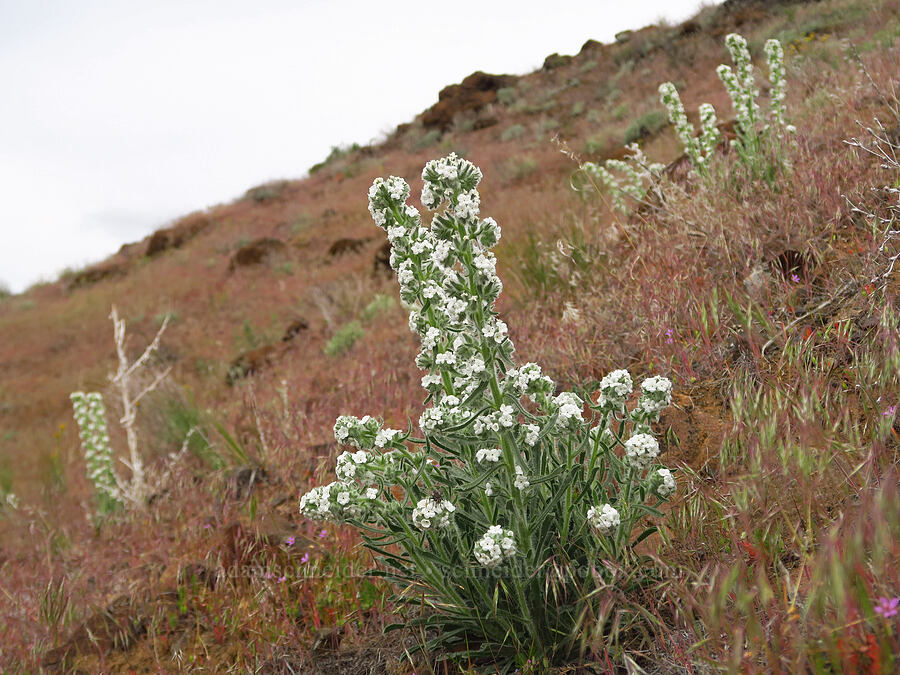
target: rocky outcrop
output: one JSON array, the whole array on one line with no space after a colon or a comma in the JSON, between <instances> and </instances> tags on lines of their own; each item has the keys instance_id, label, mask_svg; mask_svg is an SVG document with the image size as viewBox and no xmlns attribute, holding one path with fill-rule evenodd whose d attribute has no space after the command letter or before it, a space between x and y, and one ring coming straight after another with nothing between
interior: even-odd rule
<instances>
[{"instance_id":1,"label":"rocky outcrop","mask_svg":"<svg viewBox=\"0 0 900 675\"><path fill-rule=\"evenodd\" d=\"M489 74L478 71L466 77L460 84L449 85L440 91L438 103L422 114L421 120L424 127L430 129L448 130L452 126L454 117L460 112L474 112L497 100L497 91L502 88L511 84L515 80L514 76Z\"/></svg>"}]
</instances>

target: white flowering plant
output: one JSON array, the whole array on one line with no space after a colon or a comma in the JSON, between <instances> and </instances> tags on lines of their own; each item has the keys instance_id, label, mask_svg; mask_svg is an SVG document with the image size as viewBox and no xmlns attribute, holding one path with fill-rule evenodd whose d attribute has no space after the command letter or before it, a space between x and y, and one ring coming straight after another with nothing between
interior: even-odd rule
<instances>
[{"instance_id":1,"label":"white flowering plant","mask_svg":"<svg viewBox=\"0 0 900 675\"><path fill-rule=\"evenodd\" d=\"M118 487L118 481L113 465L113 455L107 428L105 408L101 394L97 392L88 393L77 391L70 394L75 419L79 427L79 433L84 455L88 478L94 486L99 515L106 515L118 509L122 504Z\"/></svg>"},{"instance_id":2,"label":"white flowering plant","mask_svg":"<svg viewBox=\"0 0 900 675\"><path fill-rule=\"evenodd\" d=\"M584 162L580 167L598 190L601 186L607 190L611 197L614 209L623 213L627 212L629 200L640 203L645 200L650 185L659 178L664 168L661 163L650 163L636 142L627 146L629 153L624 159L608 159L601 164L592 162Z\"/></svg>"},{"instance_id":3,"label":"white flowering plant","mask_svg":"<svg viewBox=\"0 0 900 675\"><path fill-rule=\"evenodd\" d=\"M385 229L392 246L390 262L398 277L401 298L409 310L409 327L422 339L416 360L428 398L418 423L420 433L387 428L375 417L340 416L334 426L335 440L349 449L337 458L336 481L312 489L300 498L300 511L309 518L349 523L360 529L379 566L369 573L393 581L398 590L396 601L426 610L413 615L407 624L422 626L428 639L421 648L474 661L485 658L506 672L534 656L547 663L564 662L578 652L586 633L602 637L609 626L585 624L598 617L616 569L627 569L632 583L648 571L634 547L656 529L638 530L639 521L659 514L657 507L676 490L672 473L658 465L659 446L649 427L671 399L671 382L659 376L644 381L637 403L629 407L633 386L629 373L618 369L601 380L595 400L574 392L555 393L555 384L536 363L517 364L507 327L493 308L502 288L491 249L500 240L500 228L493 219L479 217L481 170L453 154L425 165L421 202L435 213L428 227L417 209L408 203L410 188L402 178L376 179L369 192L369 207L376 224Z\"/></svg>"},{"instance_id":4,"label":"white flowering plant","mask_svg":"<svg viewBox=\"0 0 900 675\"><path fill-rule=\"evenodd\" d=\"M731 100L735 115L735 133L737 138L731 142L742 162L752 170L754 175L771 179L772 167L764 158L768 145L777 150L786 133L791 134L797 130L787 121L785 108L786 76L783 47L777 39L766 40L764 50L769 70L770 91L769 120L765 120L757 100L759 96L747 40L738 34L732 33L725 37L725 44L735 66L720 64L716 71ZM710 103L702 103L699 108L701 130L698 136L688 120L676 88L670 81L659 86L660 100L668 111L669 119L694 169L702 174L706 173L710 156L721 139L718 129L715 110Z\"/></svg>"}]
</instances>

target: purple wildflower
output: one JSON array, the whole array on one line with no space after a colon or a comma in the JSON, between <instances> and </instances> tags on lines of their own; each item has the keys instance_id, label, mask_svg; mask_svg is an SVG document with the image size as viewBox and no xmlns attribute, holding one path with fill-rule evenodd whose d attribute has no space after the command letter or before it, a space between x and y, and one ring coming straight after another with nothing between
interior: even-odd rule
<instances>
[{"instance_id":1,"label":"purple wildflower","mask_svg":"<svg viewBox=\"0 0 900 675\"><path fill-rule=\"evenodd\" d=\"M792 274L791 277L791 281L795 283L799 283L800 281L800 277L796 274Z\"/></svg>"},{"instance_id":2,"label":"purple wildflower","mask_svg":"<svg viewBox=\"0 0 900 675\"><path fill-rule=\"evenodd\" d=\"M300 562L305 564L309 562L310 557L308 553L306 553L301 557Z\"/></svg>"},{"instance_id":3,"label":"purple wildflower","mask_svg":"<svg viewBox=\"0 0 900 675\"><path fill-rule=\"evenodd\" d=\"M327 535L327 531L326 529L322 529L318 534L319 538L325 538Z\"/></svg>"},{"instance_id":4,"label":"purple wildflower","mask_svg":"<svg viewBox=\"0 0 900 675\"><path fill-rule=\"evenodd\" d=\"M295 542L296 541L294 536L288 536L285 541L286 545L289 547L293 546Z\"/></svg>"},{"instance_id":5,"label":"purple wildflower","mask_svg":"<svg viewBox=\"0 0 900 675\"><path fill-rule=\"evenodd\" d=\"M878 601L874 609L875 613L886 619L896 616L900 611L900 597L889 598L885 597L881 597Z\"/></svg>"}]
</instances>

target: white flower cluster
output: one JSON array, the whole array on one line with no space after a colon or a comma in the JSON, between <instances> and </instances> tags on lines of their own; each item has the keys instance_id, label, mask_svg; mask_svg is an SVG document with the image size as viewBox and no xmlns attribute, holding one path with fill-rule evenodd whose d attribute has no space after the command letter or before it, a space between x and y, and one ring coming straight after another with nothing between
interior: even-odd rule
<instances>
[{"instance_id":1,"label":"white flower cluster","mask_svg":"<svg viewBox=\"0 0 900 675\"><path fill-rule=\"evenodd\" d=\"M489 462L497 463L498 462L502 451L498 448L489 448L487 449L481 449L476 452L476 461L480 463Z\"/></svg>"},{"instance_id":2,"label":"white flower cluster","mask_svg":"<svg viewBox=\"0 0 900 675\"><path fill-rule=\"evenodd\" d=\"M589 175L597 180L608 189L612 197L615 208L622 212L627 211L627 203L625 197L629 197L634 200L640 202L645 198L649 183L660 176L664 168L663 164L649 162L636 142L626 146L631 153L625 160L611 159L606 160L602 165L592 162L583 163L580 168Z\"/></svg>"},{"instance_id":3,"label":"white flower cluster","mask_svg":"<svg viewBox=\"0 0 900 675\"><path fill-rule=\"evenodd\" d=\"M659 87L660 101L667 110L670 123L673 125L676 134L692 164L697 169L705 163L705 158L701 151L700 144L696 138L693 125L688 121L685 110L675 85L670 82L663 82Z\"/></svg>"},{"instance_id":4,"label":"white flower cluster","mask_svg":"<svg viewBox=\"0 0 900 675\"><path fill-rule=\"evenodd\" d=\"M667 110L669 119L693 167L698 170L704 170L706 165L721 137L717 127L717 121L714 107L708 103L702 103L699 107L701 126L701 132L699 138L695 137L694 127L688 120L682 102L675 86L670 82L665 82L659 86L660 101Z\"/></svg>"},{"instance_id":5,"label":"white flower cluster","mask_svg":"<svg viewBox=\"0 0 900 675\"><path fill-rule=\"evenodd\" d=\"M701 133L699 139L700 147L702 155L706 158L710 156L721 139L721 135L717 126L717 119L714 107L708 103L702 103L699 107L699 113L701 124Z\"/></svg>"},{"instance_id":6,"label":"white flower cluster","mask_svg":"<svg viewBox=\"0 0 900 675\"><path fill-rule=\"evenodd\" d=\"M554 382L548 377L542 374L541 367L535 363L527 363L518 368L507 371L504 384L508 392L518 397L527 396L533 401L541 401L551 394L555 388Z\"/></svg>"},{"instance_id":7,"label":"white flower cluster","mask_svg":"<svg viewBox=\"0 0 900 675\"><path fill-rule=\"evenodd\" d=\"M474 550L474 555L478 562L487 567L494 567L501 563L504 558L509 558L515 555L516 547L513 532L509 530L504 530L499 524L490 527L480 540L475 543Z\"/></svg>"},{"instance_id":8,"label":"white flower cluster","mask_svg":"<svg viewBox=\"0 0 900 675\"><path fill-rule=\"evenodd\" d=\"M764 50L769 68L769 79L771 84L770 97L770 112L777 132L780 136L782 126L789 132L795 131L794 125L787 124L785 104L786 92L786 73L784 63L784 52L781 43L775 39L770 39L765 42Z\"/></svg>"},{"instance_id":9,"label":"white flower cluster","mask_svg":"<svg viewBox=\"0 0 900 675\"><path fill-rule=\"evenodd\" d=\"M347 518L357 518L377 506L378 490L372 486L361 490L357 483L336 481L329 484L313 488L301 497L299 506L300 512L308 517L324 520L340 521Z\"/></svg>"},{"instance_id":10,"label":"white flower cluster","mask_svg":"<svg viewBox=\"0 0 900 675\"><path fill-rule=\"evenodd\" d=\"M337 418L333 430L335 440L342 445L347 445L366 450L389 447L393 444L397 436L403 435L401 431L392 429L384 429L378 420L367 415L362 418L346 415Z\"/></svg>"},{"instance_id":11,"label":"white flower cluster","mask_svg":"<svg viewBox=\"0 0 900 675\"><path fill-rule=\"evenodd\" d=\"M552 399L553 409L558 413L557 424L566 428L577 428L578 425L583 423L583 401L575 394L571 392L563 392Z\"/></svg>"},{"instance_id":12,"label":"white flower cluster","mask_svg":"<svg viewBox=\"0 0 900 675\"><path fill-rule=\"evenodd\" d=\"M619 526L621 522L621 518L619 512L609 504L604 504L599 507L592 506L588 509L587 516L588 522L601 534L607 534Z\"/></svg>"},{"instance_id":13,"label":"white flower cluster","mask_svg":"<svg viewBox=\"0 0 900 675\"><path fill-rule=\"evenodd\" d=\"M626 401L633 391L633 381L627 370L619 369L610 373L603 378L599 385L599 393L597 399L597 406L604 412L613 412L624 413Z\"/></svg>"},{"instance_id":14,"label":"white flower cluster","mask_svg":"<svg viewBox=\"0 0 900 675\"><path fill-rule=\"evenodd\" d=\"M417 366L430 372L422 378L422 384L433 396L433 405L420 417L420 427L427 434L464 423L467 417L460 411L458 401L466 399L488 378L485 354L510 356L513 348L507 337L507 326L493 313L493 304L503 287L496 273L496 259L488 249L500 240L500 228L493 219L479 219L480 198L476 188L482 176L480 169L451 153L448 157L428 162L423 171L422 204L434 211L446 204L447 208L435 216L430 227L423 226L417 211L406 203L410 188L399 178L376 180L369 192L369 208L376 223L387 230L392 244L391 265L397 271L401 297L410 308L410 328L421 337L422 348L416 359Z\"/></svg>"},{"instance_id":15,"label":"white flower cluster","mask_svg":"<svg viewBox=\"0 0 900 675\"><path fill-rule=\"evenodd\" d=\"M350 481L354 479L367 480L371 475L366 466L372 456L364 450L359 450L353 453L344 452L337 457L335 473L341 481Z\"/></svg>"},{"instance_id":16,"label":"white flower cluster","mask_svg":"<svg viewBox=\"0 0 900 675\"><path fill-rule=\"evenodd\" d=\"M515 465L515 470L516 476L514 480L514 487L520 491L524 490L530 486L530 482L528 478L524 475L524 471L519 465Z\"/></svg>"},{"instance_id":17,"label":"white flower cluster","mask_svg":"<svg viewBox=\"0 0 900 675\"><path fill-rule=\"evenodd\" d=\"M79 426L80 437L87 467L87 475L98 493L118 501L118 487L113 465L113 459L108 434L102 395L97 392L86 393L77 390L70 395L73 406L74 416Z\"/></svg>"},{"instance_id":18,"label":"white flower cluster","mask_svg":"<svg viewBox=\"0 0 900 675\"><path fill-rule=\"evenodd\" d=\"M446 500L437 501L431 498L424 498L419 500L412 514L412 521L419 529L426 530L433 528L444 528L450 525L450 515L455 511L455 507L450 501Z\"/></svg>"},{"instance_id":19,"label":"white flower cluster","mask_svg":"<svg viewBox=\"0 0 900 675\"><path fill-rule=\"evenodd\" d=\"M642 394L638 404L639 409L645 413L648 418L657 420L661 410L668 406L671 402L671 395L672 385L671 381L667 378L659 376L654 376L644 380L641 385Z\"/></svg>"},{"instance_id":20,"label":"white flower cluster","mask_svg":"<svg viewBox=\"0 0 900 675\"><path fill-rule=\"evenodd\" d=\"M639 433L628 439L625 443L625 459L628 464L638 470L643 470L649 467L659 454L659 445L656 439L648 433Z\"/></svg>"},{"instance_id":21,"label":"white flower cluster","mask_svg":"<svg viewBox=\"0 0 900 675\"><path fill-rule=\"evenodd\" d=\"M499 433L503 429L508 429L517 425L517 420L515 410L512 405L503 404L498 411L487 414L483 414L475 419L472 429L476 435L481 436L489 432Z\"/></svg>"},{"instance_id":22,"label":"white flower cluster","mask_svg":"<svg viewBox=\"0 0 900 675\"><path fill-rule=\"evenodd\" d=\"M759 93L755 85L754 75L748 46L746 40L741 36L735 33L726 35L725 43L735 65L734 71L730 66L723 64L717 67L717 72L731 99L736 114L737 124L740 130L745 134L751 133L758 119L758 113L759 107L756 101Z\"/></svg>"},{"instance_id":23,"label":"white flower cluster","mask_svg":"<svg viewBox=\"0 0 900 675\"><path fill-rule=\"evenodd\" d=\"M661 468L656 471L651 477L651 490L661 498L667 498L676 492L676 485L674 477L669 469Z\"/></svg>"}]
</instances>

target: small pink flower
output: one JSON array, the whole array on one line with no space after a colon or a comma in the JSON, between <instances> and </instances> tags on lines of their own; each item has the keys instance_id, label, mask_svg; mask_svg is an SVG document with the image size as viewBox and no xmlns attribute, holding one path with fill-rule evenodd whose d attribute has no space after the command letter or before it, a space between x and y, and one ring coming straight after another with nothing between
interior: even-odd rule
<instances>
[{"instance_id":1,"label":"small pink flower","mask_svg":"<svg viewBox=\"0 0 900 675\"><path fill-rule=\"evenodd\" d=\"M883 411L883 416L889 417L893 417L896 414L897 406L895 405L888 407L884 413Z\"/></svg>"},{"instance_id":2,"label":"small pink flower","mask_svg":"<svg viewBox=\"0 0 900 675\"><path fill-rule=\"evenodd\" d=\"M295 542L296 541L294 536L288 536L285 541L286 545L289 547L293 546Z\"/></svg>"},{"instance_id":3,"label":"small pink flower","mask_svg":"<svg viewBox=\"0 0 900 675\"><path fill-rule=\"evenodd\" d=\"M305 564L309 562L310 557L308 553L306 553L301 557L300 562Z\"/></svg>"},{"instance_id":4,"label":"small pink flower","mask_svg":"<svg viewBox=\"0 0 900 675\"><path fill-rule=\"evenodd\" d=\"M325 538L327 535L327 531L326 529L322 529L318 534L319 538Z\"/></svg>"},{"instance_id":5,"label":"small pink flower","mask_svg":"<svg viewBox=\"0 0 900 675\"><path fill-rule=\"evenodd\" d=\"M795 283L799 283L800 281L800 277L796 274L792 274L791 277L791 281Z\"/></svg>"},{"instance_id":6,"label":"small pink flower","mask_svg":"<svg viewBox=\"0 0 900 675\"><path fill-rule=\"evenodd\" d=\"M278 580L279 583L283 583L286 579L286 576L281 576Z\"/></svg>"},{"instance_id":7,"label":"small pink flower","mask_svg":"<svg viewBox=\"0 0 900 675\"><path fill-rule=\"evenodd\" d=\"M900 597L889 598L885 597L881 597L874 608L875 613L886 619L896 616L900 611Z\"/></svg>"}]
</instances>

